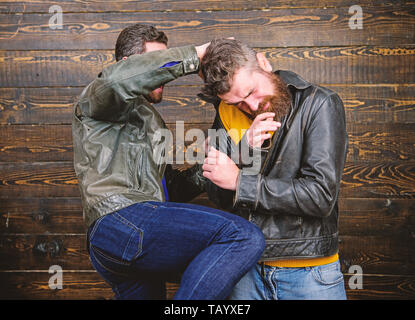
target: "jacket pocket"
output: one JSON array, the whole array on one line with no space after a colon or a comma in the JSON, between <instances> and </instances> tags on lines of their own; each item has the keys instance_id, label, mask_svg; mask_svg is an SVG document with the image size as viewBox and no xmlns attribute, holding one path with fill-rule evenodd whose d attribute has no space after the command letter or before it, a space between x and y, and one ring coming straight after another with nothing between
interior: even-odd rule
<instances>
[{"instance_id":1,"label":"jacket pocket","mask_svg":"<svg viewBox=\"0 0 415 320\"><path fill-rule=\"evenodd\" d=\"M143 175L145 169L143 151L142 147L132 144L127 144L125 162L126 166L126 170L128 185L129 190L138 190L142 187Z\"/></svg>"},{"instance_id":2,"label":"jacket pocket","mask_svg":"<svg viewBox=\"0 0 415 320\"><path fill-rule=\"evenodd\" d=\"M118 213L114 213L105 215L97 221L90 235L90 245L98 260L111 265L127 266L139 256L142 251L143 230L137 227Z\"/></svg>"}]
</instances>

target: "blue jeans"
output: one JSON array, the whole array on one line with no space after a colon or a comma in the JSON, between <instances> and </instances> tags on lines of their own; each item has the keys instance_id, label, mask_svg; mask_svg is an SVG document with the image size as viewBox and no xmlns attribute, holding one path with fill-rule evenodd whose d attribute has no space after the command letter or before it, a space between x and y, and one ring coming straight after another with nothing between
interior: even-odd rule
<instances>
[{"instance_id":1,"label":"blue jeans","mask_svg":"<svg viewBox=\"0 0 415 320\"><path fill-rule=\"evenodd\" d=\"M261 256L265 246L263 235L259 228L248 221L235 215L211 208L190 204L167 202L145 202L136 204L99 218L88 230L88 244L91 262L95 269L111 286L117 299L165 299L165 282L181 276L180 285L173 299L226 299L233 287L246 272L251 269Z\"/></svg>"},{"instance_id":2,"label":"blue jeans","mask_svg":"<svg viewBox=\"0 0 415 320\"><path fill-rule=\"evenodd\" d=\"M232 300L345 300L346 298L343 275L340 269L340 264L338 260L335 262L315 267L293 268L283 268L264 265L264 278L261 277L261 265L257 264L238 282L229 298Z\"/></svg>"}]
</instances>

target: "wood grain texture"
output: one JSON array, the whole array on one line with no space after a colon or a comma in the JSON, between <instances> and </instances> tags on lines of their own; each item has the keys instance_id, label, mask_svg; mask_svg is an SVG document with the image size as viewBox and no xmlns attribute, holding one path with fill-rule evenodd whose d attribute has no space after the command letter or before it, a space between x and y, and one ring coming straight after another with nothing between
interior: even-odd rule
<instances>
[{"instance_id":1,"label":"wood grain texture","mask_svg":"<svg viewBox=\"0 0 415 320\"><path fill-rule=\"evenodd\" d=\"M362 268L364 273L369 274L402 274L413 275L414 266L415 240L404 230L392 236L384 237L360 235L358 236L340 236L339 253L343 272L347 272L352 265L358 265ZM404 243L408 245L401 245Z\"/></svg>"},{"instance_id":2,"label":"wood grain texture","mask_svg":"<svg viewBox=\"0 0 415 320\"><path fill-rule=\"evenodd\" d=\"M415 123L415 84L404 85L340 85L324 84L325 86L339 94L344 103L346 114L346 120L348 124L373 124L394 123L398 124ZM83 88L79 87L47 88L43 87L40 88L0 88L0 124L71 124L73 105ZM177 86L173 85L164 87L163 101L155 106L165 121L172 124L179 119L189 123L208 123L214 118L215 112L213 106L198 98L197 94L201 92L201 86Z\"/></svg>"},{"instance_id":3,"label":"wood grain texture","mask_svg":"<svg viewBox=\"0 0 415 320\"><path fill-rule=\"evenodd\" d=\"M0 216L0 234L39 234L85 234L81 202L80 198L19 198L11 197L6 199L1 199ZM415 200L411 199L379 198L339 198L339 231L340 235L363 236L361 235L391 237L401 233L414 235L415 219L413 213L415 209ZM190 202L197 204L215 208L215 204L209 200L207 194L203 193Z\"/></svg>"},{"instance_id":4,"label":"wood grain texture","mask_svg":"<svg viewBox=\"0 0 415 320\"><path fill-rule=\"evenodd\" d=\"M145 12L131 12L127 15L119 12L99 13L92 14L84 13L64 13L62 29L49 29L49 20L52 14L0 14L0 39L7 40L0 42L0 49L19 50L30 48L31 50L46 49L60 50L87 49L113 49L118 34L126 27L137 22L154 25L171 36L171 46L204 43L219 37L236 37L254 47L273 47L277 43L279 47L298 46L309 46L396 45L412 43L415 33L415 11L413 5L397 5L393 6L366 7L363 12L364 28L359 30L350 29L349 22L351 16L348 12L349 7L328 8L324 9L318 8L279 9L247 11L219 11ZM264 36L272 33L272 37Z\"/></svg>"},{"instance_id":5,"label":"wood grain texture","mask_svg":"<svg viewBox=\"0 0 415 320\"><path fill-rule=\"evenodd\" d=\"M47 235L25 234L5 234L0 237L0 270L46 270L52 265L59 265L64 270L93 270L86 247L86 234L51 234ZM402 232L389 237L360 235L354 236L340 235L339 249L343 272L347 271L353 265L360 265L366 274L389 274L412 275L415 266L414 253L414 241L408 233ZM403 242L409 245L402 246Z\"/></svg>"},{"instance_id":6,"label":"wood grain texture","mask_svg":"<svg viewBox=\"0 0 415 320\"><path fill-rule=\"evenodd\" d=\"M415 278L412 276L407 277L403 276L387 275L364 275L363 280L363 289L349 289L348 282L351 276L347 275L345 277L346 292L348 299L353 300L414 300L415 294L414 290L415 288Z\"/></svg>"},{"instance_id":7,"label":"wood grain texture","mask_svg":"<svg viewBox=\"0 0 415 320\"><path fill-rule=\"evenodd\" d=\"M109 2L105 0L91 0L87 1L77 0L69 0L47 1L37 0L25 1L13 0L13 1L0 1L0 13L7 13L11 12L20 13L44 13L49 11L50 6L57 5L61 7L63 12L124 12L128 13L132 12L165 11L194 11L253 10L263 10L287 8L311 8L348 7L357 3L353 0L325 0L321 1L309 0L303 0L300 2L296 0L235 0L231 1L213 0L206 1L200 0L194 0L190 1L182 0L157 1L147 0L120 0L116 2ZM377 0L360 0L358 4L364 7L371 6L391 6L396 5L396 1L391 0L387 1ZM412 4L415 2L408 0L400 0L401 4Z\"/></svg>"},{"instance_id":8,"label":"wood grain texture","mask_svg":"<svg viewBox=\"0 0 415 320\"><path fill-rule=\"evenodd\" d=\"M40 162L26 163L22 163L0 163L0 198L19 197L32 197L36 198L61 197L80 197L79 189L72 162ZM341 184L340 196L345 198L350 197L355 198L396 198L411 199L415 197L415 164L412 160L405 162L397 162L385 163L381 162L361 163L347 163L345 167Z\"/></svg>"},{"instance_id":9,"label":"wood grain texture","mask_svg":"<svg viewBox=\"0 0 415 320\"><path fill-rule=\"evenodd\" d=\"M382 199L364 198L339 198L339 234L343 235L362 236L377 236L382 235L385 237L393 237L401 233L407 234L409 238L414 237L415 233L415 218L413 214L415 207L415 201L412 199L400 199L386 198Z\"/></svg>"},{"instance_id":10,"label":"wood grain texture","mask_svg":"<svg viewBox=\"0 0 415 320\"><path fill-rule=\"evenodd\" d=\"M51 290L49 287L49 278L53 275L48 273L48 269L41 272L0 272L0 281L2 284L2 290L0 290L0 299L39 299L58 300L62 299L71 300L84 300L91 299L95 300L112 299L114 295L110 286L94 271L89 270L86 272L63 272L63 289Z\"/></svg>"},{"instance_id":11,"label":"wood grain texture","mask_svg":"<svg viewBox=\"0 0 415 320\"><path fill-rule=\"evenodd\" d=\"M80 197L78 182L74 171L72 162L51 162L47 163L43 162L35 162L31 163L0 163L0 174L1 178L0 187L0 194L1 198L18 197L37 197L41 198L58 197Z\"/></svg>"},{"instance_id":12,"label":"wood grain texture","mask_svg":"<svg viewBox=\"0 0 415 320\"><path fill-rule=\"evenodd\" d=\"M64 234L80 234L85 233L86 228L83 221L81 198L8 198L6 199L1 199L0 218L0 234L8 233L41 234L55 233Z\"/></svg>"},{"instance_id":13,"label":"wood grain texture","mask_svg":"<svg viewBox=\"0 0 415 320\"><path fill-rule=\"evenodd\" d=\"M0 125L0 162L29 162L58 161L73 161L72 129L71 125L22 125L16 126ZM347 129L349 140L349 147L346 161L354 163L359 162L383 161L387 162L400 160L409 161L415 159L415 142L413 138L415 134L415 126L411 124L361 124L347 123ZM194 140L191 140L191 129L201 129L206 137L214 117L213 112L208 119L209 123L193 123L192 113L184 114L184 135L189 134L189 138L185 140L185 145L189 145ZM177 123L167 123L167 127L171 130L175 143L179 144L176 133Z\"/></svg>"},{"instance_id":14,"label":"wood grain texture","mask_svg":"<svg viewBox=\"0 0 415 320\"><path fill-rule=\"evenodd\" d=\"M289 70L297 73L306 80L318 84L404 84L415 83L415 75L412 71L415 67L415 47L412 43L404 46L370 46L366 45L354 47L321 47L277 48L278 42L274 42L268 49L256 48L258 52L263 52L269 59L275 70ZM45 87L85 86L90 82L106 67L116 62L112 50L75 50L71 48L65 51L57 50L0 51L0 87ZM182 77L170 83L176 85L202 85L202 80L196 75Z\"/></svg>"},{"instance_id":15,"label":"wood grain texture","mask_svg":"<svg viewBox=\"0 0 415 320\"><path fill-rule=\"evenodd\" d=\"M398 162L365 164L346 164L343 174L340 195L342 197L360 197L373 198L388 197L411 198L415 197L415 169L410 162L405 163L400 161Z\"/></svg>"},{"instance_id":16,"label":"wood grain texture","mask_svg":"<svg viewBox=\"0 0 415 320\"><path fill-rule=\"evenodd\" d=\"M36 299L59 300L63 299L84 300L95 300L112 299L114 295L108 284L94 271L88 272L63 272L63 289L59 290L51 290L48 285L49 279L51 275L46 270L42 272L0 272L0 280L4 289L0 291L0 299ZM364 275L363 280L363 289L349 289L348 282L351 276L345 273L345 282L347 297L351 300L369 300L373 299L380 300L389 300L394 299L407 300L413 300L415 295L415 278L410 276L390 275ZM179 286L179 283L166 283L166 293L167 299L172 299Z\"/></svg>"}]
</instances>

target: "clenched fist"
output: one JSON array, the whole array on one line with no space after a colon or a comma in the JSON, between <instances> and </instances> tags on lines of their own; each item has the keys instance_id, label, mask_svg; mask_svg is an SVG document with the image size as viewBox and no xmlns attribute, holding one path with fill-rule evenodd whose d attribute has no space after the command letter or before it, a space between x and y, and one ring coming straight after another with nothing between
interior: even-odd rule
<instances>
[{"instance_id":1,"label":"clenched fist","mask_svg":"<svg viewBox=\"0 0 415 320\"><path fill-rule=\"evenodd\" d=\"M207 178L212 181L216 185L224 189L232 190L236 190L238 176L239 174L239 169L236 165L233 160L229 158L226 154L219 151L213 147L210 147L208 154L204 161L204 163L202 167L203 171L203 176Z\"/></svg>"}]
</instances>

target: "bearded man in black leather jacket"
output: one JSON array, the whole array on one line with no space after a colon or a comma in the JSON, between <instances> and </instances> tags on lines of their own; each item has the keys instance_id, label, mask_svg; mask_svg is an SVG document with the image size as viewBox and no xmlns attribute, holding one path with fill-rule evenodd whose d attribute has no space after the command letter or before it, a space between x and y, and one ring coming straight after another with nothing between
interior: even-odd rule
<instances>
[{"instance_id":1,"label":"bearded man in black leather jacket","mask_svg":"<svg viewBox=\"0 0 415 320\"><path fill-rule=\"evenodd\" d=\"M230 298L235 299L345 299L344 279L340 269L338 250L338 197L348 144L343 103L336 93L326 88L309 83L293 72L279 70L272 73L272 66L263 54L258 53L237 40L223 39L212 41L201 62L201 70L205 85L201 96L213 103L217 111L213 127L218 130L215 139L210 139L211 147L202 167L204 177L208 179L207 190L210 198L220 207L243 217L260 227L266 238L266 248L259 263L237 284Z\"/></svg>"}]
</instances>

